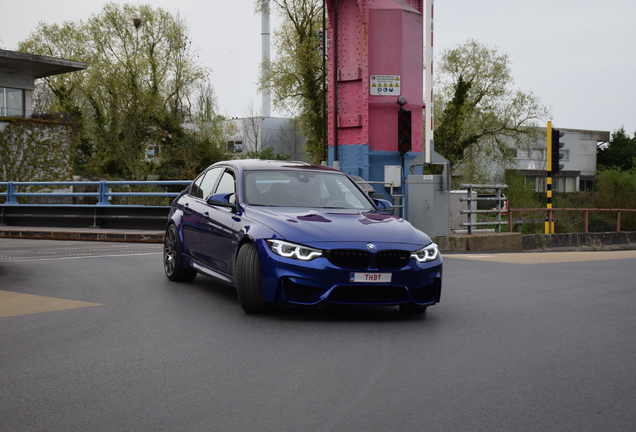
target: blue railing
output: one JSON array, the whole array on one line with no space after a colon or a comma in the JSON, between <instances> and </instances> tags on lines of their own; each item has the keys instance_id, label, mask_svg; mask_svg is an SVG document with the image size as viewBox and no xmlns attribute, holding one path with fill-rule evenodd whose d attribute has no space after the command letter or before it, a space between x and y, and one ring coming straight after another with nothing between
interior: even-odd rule
<instances>
[{"instance_id":1,"label":"blue railing","mask_svg":"<svg viewBox=\"0 0 636 432\"><path fill-rule=\"evenodd\" d=\"M110 205L109 198L114 197L176 197L180 192L136 192L132 191L126 192L113 192L112 187L117 186L184 186L190 184L192 180L154 181L110 181L103 180L99 181L53 182L0 182L0 189L6 189L6 192L0 192L0 198L4 196L5 200L4 205L19 205L17 197L96 197L98 202L94 205ZM19 192L17 187L29 187L32 186L42 187L77 186L97 186L97 192L60 192L50 191L28 192Z\"/></svg>"}]
</instances>

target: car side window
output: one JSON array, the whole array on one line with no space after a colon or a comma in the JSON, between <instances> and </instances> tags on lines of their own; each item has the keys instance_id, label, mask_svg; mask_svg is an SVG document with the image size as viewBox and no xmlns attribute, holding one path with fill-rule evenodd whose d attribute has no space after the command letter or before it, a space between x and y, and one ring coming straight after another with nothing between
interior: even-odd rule
<instances>
[{"instance_id":1,"label":"car side window","mask_svg":"<svg viewBox=\"0 0 636 432\"><path fill-rule=\"evenodd\" d=\"M189 191L189 195L196 197L202 197L202 195L200 187L202 181L205 176L205 172L204 174L202 174L194 180L191 186Z\"/></svg>"},{"instance_id":2,"label":"car side window","mask_svg":"<svg viewBox=\"0 0 636 432\"><path fill-rule=\"evenodd\" d=\"M235 176L232 171L226 170L221 177L221 178L216 189L215 194L224 194L235 193Z\"/></svg>"},{"instance_id":3,"label":"car side window","mask_svg":"<svg viewBox=\"0 0 636 432\"><path fill-rule=\"evenodd\" d=\"M210 170L206 173L201 183L200 188L201 193L197 197L205 199L212 194L214 186L222 172L223 172L223 168L218 167Z\"/></svg>"}]
</instances>

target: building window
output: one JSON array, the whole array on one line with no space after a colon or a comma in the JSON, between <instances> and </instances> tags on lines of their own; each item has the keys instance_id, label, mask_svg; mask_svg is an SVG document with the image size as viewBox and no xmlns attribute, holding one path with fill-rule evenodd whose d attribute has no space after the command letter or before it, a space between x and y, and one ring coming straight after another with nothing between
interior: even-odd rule
<instances>
[{"instance_id":1,"label":"building window","mask_svg":"<svg viewBox=\"0 0 636 432\"><path fill-rule=\"evenodd\" d=\"M0 117L25 117L25 107L24 100L25 102L24 90L20 89L6 88L0 87Z\"/></svg>"},{"instance_id":2,"label":"building window","mask_svg":"<svg viewBox=\"0 0 636 432\"><path fill-rule=\"evenodd\" d=\"M560 160L565 161L569 161L569 150L565 149L561 149L560 152L561 153L563 154L563 158Z\"/></svg>"},{"instance_id":3,"label":"building window","mask_svg":"<svg viewBox=\"0 0 636 432\"><path fill-rule=\"evenodd\" d=\"M577 183L576 184L577 177L553 177L553 182L552 191L562 193L572 192L576 192L578 190L576 189Z\"/></svg>"},{"instance_id":4,"label":"building window","mask_svg":"<svg viewBox=\"0 0 636 432\"><path fill-rule=\"evenodd\" d=\"M238 153L242 152L243 148L243 142L239 140L235 141L227 141L226 143L227 147L227 151L230 152Z\"/></svg>"},{"instance_id":5,"label":"building window","mask_svg":"<svg viewBox=\"0 0 636 432\"><path fill-rule=\"evenodd\" d=\"M580 180L580 191L593 191L594 187L594 183L593 180Z\"/></svg>"}]
</instances>

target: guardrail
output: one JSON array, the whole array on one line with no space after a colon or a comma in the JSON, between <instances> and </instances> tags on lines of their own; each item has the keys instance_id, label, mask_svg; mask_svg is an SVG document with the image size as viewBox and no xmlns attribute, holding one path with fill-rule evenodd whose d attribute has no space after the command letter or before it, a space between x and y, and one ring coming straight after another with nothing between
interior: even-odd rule
<instances>
[{"instance_id":1,"label":"guardrail","mask_svg":"<svg viewBox=\"0 0 636 432\"><path fill-rule=\"evenodd\" d=\"M362 187L365 192L370 192L367 185L372 184L381 184L386 187L390 187L390 194L393 200L392 204L394 215L400 217L404 217L403 213L404 211L404 203L403 205L404 198L404 194L394 194L394 189L397 189L397 187L384 181L356 181L356 183Z\"/></svg>"},{"instance_id":2,"label":"guardrail","mask_svg":"<svg viewBox=\"0 0 636 432\"><path fill-rule=\"evenodd\" d=\"M512 217L513 213L533 211L538 212L546 212L546 220L553 220L553 213L560 211L580 211L584 212L584 233L588 233L589 229L589 212L616 212L616 232L620 232L621 224L621 214L624 212L636 212L636 209L614 209L592 208L553 208L549 209L545 208L517 208L515 209L508 209L508 231L512 232L514 223L525 223L522 221L518 222L514 222ZM531 220L526 222L532 222Z\"/></svg>"},{"instance_id":3,"label":"guardrail","mask_svg":"<svg viewBox=\"0 0 636 432\"><path fill-rule=\"evenodd\" d=\"M90 227L153 230L163 230L165 225L170 208L170 200L179 194L175 187L180 191L192 181L188 180L144 181L103 181L47 182L0 182L0 202L6 201L0 205L0 225L40 227Z\"/></svg>"},{"instance_id":4,"label":"guardrail","mask_svg":"<svg viewBox=\"0 0 636 432\"><path fill-rule=\"evenodd\" d=\"M484 222L463 222L459 224L468 228L468 234L472 234L472 228L475 226L490 226L495 225L497 234L501 232L501 225L505 225L509 224L509 220L501 221L501 214L507 212L507 198L502 194L502 190L508 188L508 185L468 184L460 184L460 189L467 189L467 197L461 197L459 201L467 202L467 210L460 210L460 214L468 214L471 221L473 214L496 214L496 220ZM488 210L472 210L472 201L492 201L496 202L495 208ZM491 190L495 191L495 197L480 197L472 198L473 189Z\"/></svg>"},{"instance_id":5,"label":"guardrail","mask_svg":"<svg viewBox=\"0 0 636 432\"><path fill-rule=\"evenodd\" d=\"M109 198L114 197L175 197L180 193L176 192L137 192L133 191L123 192L112 192L112 186L168 186L187 185L192 182L189 180L145 181L112 181L102 180L100 181L58 182L0 182L0 187L6 187L6 192L0 192L0 197L5 197L6 200L4 205L20 205L17 199L19 197L97 197L97 206L110 205ZM54 187L65 186L97 186L97 192L53 192L49 191L31 192L19 192L17 187L32 187L35 186L45 187L50 186Z\"/></svg>"}]
</instances>

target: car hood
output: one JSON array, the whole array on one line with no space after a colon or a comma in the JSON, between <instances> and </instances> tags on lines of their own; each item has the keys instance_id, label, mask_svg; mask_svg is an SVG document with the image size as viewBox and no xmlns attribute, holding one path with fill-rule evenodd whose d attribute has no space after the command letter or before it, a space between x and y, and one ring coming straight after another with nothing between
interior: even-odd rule
<instances>
[{"instance_id":1,"label":"car hood","mask_svg":"<svg viewBox=\"0 0 636 432\"><path fill-rule=\"evenodd\" d=\"M353 210L333 209L316 209L280 208L265 208L251 207L245 210L245 216L266 226L280 234L284 239L295 242L304 243L335 242L374 242L397 243L417 245L426 245L431 242L430 237L424 233L414 228L410 223L403 219L383 212L362 212Z\"/></svg>"}]
</instances>

